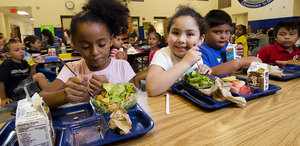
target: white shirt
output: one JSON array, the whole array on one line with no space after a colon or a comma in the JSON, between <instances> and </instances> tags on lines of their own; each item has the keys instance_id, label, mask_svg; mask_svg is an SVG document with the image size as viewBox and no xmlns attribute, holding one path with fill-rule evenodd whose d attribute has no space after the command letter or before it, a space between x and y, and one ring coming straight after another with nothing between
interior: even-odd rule
<instances>
[{"instance_id":1,"label":"white shirt","mask_svg":"<svg viewBox=\"0 0 300 146\"><path fill-rule=\"evenodd\" d=\"M168 46L156 51L156 53L154 55L152 60L150 66L154 64L159 66L163 68L164 70L168 70L174 66L175 64L179 63L182 59L174 55L174 54ZM197 68L197 63L195 63L191 68L186 71L188 72L192 71ZM198 64L203 64L203 63L202 59L198 61Z\"/></svg>"}]
</instances>

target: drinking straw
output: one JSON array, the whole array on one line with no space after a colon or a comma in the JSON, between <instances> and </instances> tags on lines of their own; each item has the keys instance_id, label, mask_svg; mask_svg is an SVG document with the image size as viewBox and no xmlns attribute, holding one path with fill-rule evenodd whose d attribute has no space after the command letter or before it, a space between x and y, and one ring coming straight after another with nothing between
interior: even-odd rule
<instances>
[{"instance_id":1,"label":"drinking straw","mask_svg":"<svg viewBox=\"0 0 300 146\"><path fill-rule=\"evenodd\" d=\"M166 94L166 113L167 115L170 114L169 107L169 94Z\"/></svg>"}]
</instances>

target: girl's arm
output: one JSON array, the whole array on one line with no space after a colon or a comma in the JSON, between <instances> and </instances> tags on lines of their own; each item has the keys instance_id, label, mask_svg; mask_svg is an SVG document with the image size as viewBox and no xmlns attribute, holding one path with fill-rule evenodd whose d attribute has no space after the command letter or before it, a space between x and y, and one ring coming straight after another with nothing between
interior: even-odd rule
<instances>
[{"instance_id":1,"label":"girl's arm","mask_svg":"<svg viewBox=\"0 0 300 146\"><path fill-rule=\"evenodd\" d=\"M49 88L44 89L39 93L41 97L43 97L44 102L52 109L56 108L57 107L66 103L67 103L65 99L64 84L61 80L57 79L56 79L47 87Z\"/></svg>"},{"instance_id":2,"label":"girl's arm","mask_svg":"<svg viewBox=\"0 0 300 146\"><path fill-rule=\"evenodd\" d=\"M43 98L46 104L51 108L55 108L68 102L73 103L85 102L90 100L90 97L88 93L88 86L87 88L88 83L87 82L88 78L86 77L72 77L68 79L68 81L64 84L62 80L57 79L46 89L41 92L40 94Z\"/></svg>"},{"instance_id":3,"label":"girl's arm","mask_svg":"<svg viewBox=\"0 0 300 146\"><path fill-rule=\"evenodd\" d=\"M170 69L165 71L163 68L157 65L151 65L150 70L149 68L148 74L146 78L146 85L147 91L149 96L156 96L161 94L167 91L188 69L193 66L195 62L201 59L201 52L199 52L197 47L191 48L193 49L188 50L184 57L180 62L175 65Z\"/></svg>"}]
</instances>

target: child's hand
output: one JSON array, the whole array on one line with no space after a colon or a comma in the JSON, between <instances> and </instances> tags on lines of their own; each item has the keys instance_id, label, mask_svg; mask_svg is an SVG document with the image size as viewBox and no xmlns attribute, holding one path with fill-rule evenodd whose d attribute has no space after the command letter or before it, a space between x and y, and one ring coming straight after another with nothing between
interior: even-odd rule
<instances>
[{"instance_id":1,"label":"child's hand","mask_svg":"<svg viewBox=\"0 0 300 146\"><path fill-rule=\"evenodd\" d=\"M68 80L65 84L65 88L64 88L66 96L66 101L70 102L71 103L76 103L88 101L90 100L90 95L88 93L88 85L87 80L89 79L85 76L81 77L73 77Z\"/></svg>"},{"instance_id":2,"label":"child's hand","mask_svg":"<svg viewBox=\"0 0 300 146\"><path fill-rule=\"evenodd\" d=\"M236 47L236 53L241 56L244 56L244 48L242 44L240 42Z\"/></svg>"},{"instance_id":3,"label":"child's hand","mask_svg":"<svg viewBox=\"0 0 300 146\"><path fill-rule=\"evenodd\" d=\"M202 54L203 53L199 52L199 48L195 46L193 47L187 51L182 60L183 61L187 62L190 66L194 65L197 61L203 59L201 58Z\"/></svg>"},{"instance_id":4,"label":"child's hand","mask_svg":"<svg viewBox=\"0 0 300 146\"><path fill-rule=\"evenodd\" d=\"M198 72L201 74L206 74L210 75L212 72L211 68L210 68L205 64L200 64L198 67Z\"/></svg>"},{"instance_id":5,"label":"child's hand","mask_svg":"<svg viewBox=\"0 0 300 146\"><path fill-rule=\"evenodd\" d=\"M8 105L11 101L12 103L12 100L8 98L4 99L1 99L1 107L5 107L7 103Z\"/></svg>"},{"instance_id":6,"label":"child's hand","mask_svg":"<svg viewBox=\"0 0 300 146\"><path fill-rule=\"evenodd\" d=\"M95 95L99 95L102 88L103 83L108 83L107 77L103 75L93 75L91 79L88 81L90 81L89 88L91 92Z\"/></svg>"}]
</instances>

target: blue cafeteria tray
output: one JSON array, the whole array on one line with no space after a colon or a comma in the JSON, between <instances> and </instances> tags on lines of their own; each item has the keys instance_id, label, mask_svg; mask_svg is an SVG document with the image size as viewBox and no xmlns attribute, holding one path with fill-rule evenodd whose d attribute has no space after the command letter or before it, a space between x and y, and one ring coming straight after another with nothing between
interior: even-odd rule
<instances>
[{"instance_id":1,"label":"blue cafeteria tray","mask_svg":"<svg viewBox=\"0 0 300 146\"><path fill-rule=\"evenodd\" d=\"M185 85L182 81L179 82L174 84L171 88L177 93L186 98L195 104L199 107L205 109L217 109L223 107L227 105L232 104L232 102L228 101L223 102L214 100L212 97L205 95L198 90ZM271 84L269 84L269 89L264 91L264 90L259 89L251 87L250 86L252 94L248 95L241 95L237 93L233 92L231 92L233 96L241 96L248 100L259 97L259 96L271 94L281 89L281 87ZM246 82L246 79L241 77L236 76L237 79L242 80ZM221 78L225 77L227 76L218 76Z\"/></svg>"},{"instance_id":2,"label":"blue cafeteria tray","mask_svg":"<svg viewBox=\"0 0 300 146\"><path fill-rule=\"evenodd\" d=\"M271 75L271 74L269 75L270 79L281 81L289 80L292 79L300 77L300 65L290 64L286 64L286 66L277 66L282 69L284 74L285 74L287 75L282 77ZM269 64L272 65L277 65L275 64Z\"/></svg>"},{"instance_id":3,"label":"blue cafeteria tray","mask_svg":"<svg viewBox=\"0 0 300 146\"><path fill-rule=\"evenodd\" d=\"M68 136L67 128L71 127L75 123L79 123L80 121L84 121L90 118L94 118L97 115L90 104L80 104L82 105L71 106L73 107L62 108L55 110L51 112L53 120L53 123L56 135L56 145L71 145L65 140ZM128 113L132 122L132 126L131 133L122 136L115 133L109 129L107 135L104 139L98 141L95 145L100 145L107 144L115 142L122 140L126 140L144 135L148 132L153 128L154 124L153 120L148 116L140 106L140 105L136 104L136 106L131 109L127 110ZM8 144L13 145L18 144L16 135L14 134L15 128L15 120L11 120L11 121L6 123L0 130L0 144L3 144L8 138L11 133L12 137L9 141L8 139ZM108 124L110 114L105 114L104 116ZM78 119L74 121L74 117L78 117Z\"/></svg>"}]
</instances>

